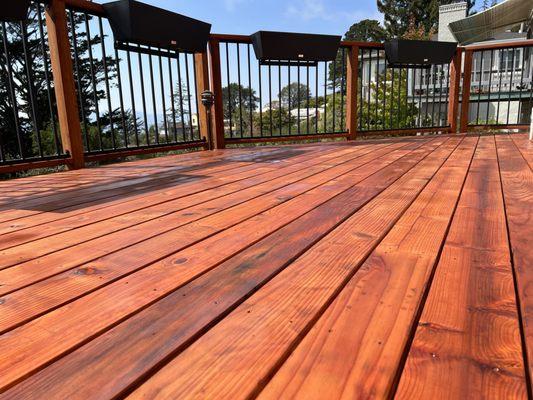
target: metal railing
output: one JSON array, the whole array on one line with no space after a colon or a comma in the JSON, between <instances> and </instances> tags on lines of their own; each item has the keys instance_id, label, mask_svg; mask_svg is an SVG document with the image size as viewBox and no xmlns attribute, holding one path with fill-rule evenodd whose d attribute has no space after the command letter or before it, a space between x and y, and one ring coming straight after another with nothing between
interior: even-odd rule
<instances>
[{"instance_id":1,"label":"metal railing","mask_svg":"<svg viewBox=\"0 0 533 400\"><path fill-rule=\"evenodd\" d=\"M125 44L115 45L107 19L93 12L82 12L68 7L68 21L75 80L85 154L109 153L131 149L140 149L171 146L179 144L204 144L198 123L199 105L196 87L196 63L194 55L142 46Z\"/></svg>"},{"instance_id":2,"label":"metal railing","mask_svg":"<svg viewBox=\"0 0 533 400\"><path fill-rule=\"evenodd\" d=\"M44 13L44 6L37 2L32 2L28 22L0 22L0 114L0 164L4 165L41 160L61 159L67 156L63 151L59 134L54 87L50 66L47 30Z\"/></svg>"},{"instance_id":3,"label":"metal railing","mask_svg":"<svg viewBox=\"0 0 533 400\"><path fill-rule=\"evenodd\" d=\"M449 127L447 116L448 112L448 96L450 80L450 65L436 65L428 69L398 68L389 68L383 47L375 45L371 47L360 46L359 51L359 62L358 119L358 131L367 133L376 132L399 132L403 130L428 129L437 131Z\"/></svg>"},{"instance_id":4,"label":"metal railing","mask_svg":"<svg viewBox=\"0 0 533 400\"><path fill-rule=\"evenodd\" d=\"M82 168L86 161L186 148L220 148L240 143L331 138L353 139L367 135L464 132L482 126L517 129L529 125L533 98L533 40L458 48L451 65L436 65L429 69L388 68L382 43L342 42L336 60L309 65L280 62L261 64L255 56L249 36L212 34L204 53L188 54L150 47L115 42L103 6L84 0L33 1L29 21L0 24L0 173L67 163L70 168ZM200 104L200 94L208 89L214 93L214 105L210 112Z\"/></svg>"},{"instance_id":5,"label":"metal railing","mask_svg":"<svg viewBox=\"0 0 533 400\"><path fill-rule=\"evenodd\" d=\"M472 65L470 91L470 100L468 122L469 126L501 126L526 125L530 124L531 109L533 104L533 46L503 47L484 49L477 49L472 52Z\"/></svg>"},{"instance_id":6,"label":"metal railing","mask_svg":"<svg viewBox=\"0 0 533 400\"><path fill-rule=\"evenodd\" d=\"M230 38L221 38L219 44L222 84L224 135L229 141L237 142L256 139L285 138L331 134L346 135L346 62L349 47L341 47L336 60L332 62L319 62L316 66L302 65L297 62L291 65L283 62L263 66L256 58L249 37L234 36Z\"/></svg>"}]
</instances>

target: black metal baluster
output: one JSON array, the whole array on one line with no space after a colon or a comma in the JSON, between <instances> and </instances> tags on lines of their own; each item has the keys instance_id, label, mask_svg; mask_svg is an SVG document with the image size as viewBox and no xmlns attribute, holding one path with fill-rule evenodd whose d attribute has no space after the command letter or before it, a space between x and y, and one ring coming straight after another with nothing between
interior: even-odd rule
<instances>
[{"instance_id":1,"label":"black metal baluster","mask_svg":"<svg viewBox=\"0 0 533 400\"><path fill-rule=\"evenodd\" d=\"M95 74L94 59L92 49L92 42L89 24L89 17L87 13L84 13L85 26L86 30L86 35L89 57L89 63L91 79L91 84L93 92L93 96L96 118L96 122L98 131L98 135L99 151L104 150L103 146L102 133L100 119L100 114L98 100L98 94Z\"/></svg>"},{"instance_id":2,"label":"black metal baluster","mask_svg":"<svg viewBox=\"0 0 533 400\"><path fill-rule=\"evenodd\" d=\"M160 85L162 99L163 123L164 128L165 132L165 142L169 144L167 113L165 95L164 83L163 70L163 66L161 54L159 54L158 57L159 63ZM159 52L161 52L161 49L159 48Z\"/></svg>"},{"instance_id":3,"label":"black metal baluster","mask_svg":"<svg viewBox=\"0 0 533 400\"><path fill-rule=\"evenodd\" d=\"M335 121L336 117L336 83L337 79L336 74L336 58L335 58L332 63L333 67L333 92L332 99L333 103L332 110L332 133L336 131L336 125Z\"/></svg>"},{"instance_id":4,"label":"black metal baluster","mask_svg":"<svg viewBox=\"0 0 533 400\"><path fill-rule=\"evenodd\" d=\"M138 45L139 50L138 55L139 70L140 74L141 94L142 102L144 118L145 134L146 140L146 144L150 147L150 136L149 131L147 114L146 107L146 99L144 83L144 77L142 61L142 56L140 50L140 45Z\"/></svg>"},{"instance_id":5,"label":"black metal baluster","mask_svg":"<svg viewBox=\"0 0 533 400\"><path fill-rule=\"evenodd\" d=\"M279 135L283 137L282 128L282 114L281 95L281 90L282 86L281 79L281 65L278 65L278 94L279 114Z\"/></svg>"},{"instance_id":6,"label":"black metal baluster","mask_svg":"<svg viewBox=\"0 0 533 400\"><path fill-rule=\"evenodd\" d=\"M135 98L133 82L133 77L131 63L131 57L130 52L128 49L126 52L127 56L128 72L130 88L130 96L132 107L132 116L133 120L135 137L136 141L136 146L139 147L139 135L137 121L137 117L135 103Z\"/></svg>"},{"instance_id":7,"label":"black metal baluster","mask_svg":"<svg viewBox=\"0 0 533 400\"><path fill-rule=\"evenodd\" d=\"M436 93L436 77L437 79L436 70L437 65L433 65L431 68L431 80L433 89L432 98L432 106L431 123L431 127L435 127L435 113Z\"/></svg>"},{"instance_id":8,"label":"black metal baluster","mask_svg":"<svg viewBox=\"0 0 533 400\"><path fill-rule=\"evenodd\" d=\"M387 87L387 71L388 71L386 59L383 59L384 64L383 81L383 91L382 112L382 124L381 129L385 130L388 129L386 121L386 109Z\"/></svg>"},{"instance_id":9,"label":"black metal baluster","mask_svg":"<svg viewBox=\"0 0 533 400\"><path fill-rule=\"evenodd\" d=\"M512 95L513 82L515 63L515 54L516 48L513 48L512 50L511 67L511 71L509 85L509 90L508 101L507 112L506 125L509 125L510 119L510 110Z\"/></svg>"},{"instance_id":10,"label":"black metal baluster","mask_svg":"<svg viewBox=\"0 0 533 400\"><path fill-rule=\"evenodd\" d=\"M253 102L252 83L251 66L250 45L251 44L247 44L247 50L248 72L249 94L249 113L250 125L249 129L250 131L250 137L254 138L253 123Z\"/></svg>"},{"instance_id":11,"label":"black metal baluster","mask_svg":"<svg viewBox=\"0 0 533 400\"><path fill-rule=\"evenodd\" d=\"M503 55L504 55L504 51L508 51L506 50L500 49L499 52L499 64L500 64L498 69L500 74L498 88L498 100L497 111L496 124L499 124L500 118L499 119L500 113L501 96L502 92L502 78L505 70L505 73L507 69L504 64L504 60Z\"/></svg>"},{"instance_id":12,"label":"black metal baluster","mask_svg":"<svg viewBox=\"0 0 533 400\"><path fill-rule=\"evenodd\" d=\"M232 121L232 106L231 87L230 74L229 43L227 42L225 43L226 51L226 66L227 80L228 102L229 125L230 129L230 138L234 136L233 132Z\"/></svg>"},{"instance_id":13,"label":"black metal baluster","mask_svg":"<svg viewBox=\"0 0 533 400\"><path fill-rule=\"evenodd\" d=\"M273 136L273 124L272 105L272 81L271 70L271 66L269 63L268 68L269 96L269 102L270 122L270 129L269 136Z\"/></svg>"},{"instance_id":14,"label":"black metal baluster","mask_svg":"<svg viewBox=\"0 0 533 400\"><path fill-rule=\"evenodd\" d=\"M155 87L153 69L152 55L148 54L149 65L150 85L151 88L152 106L154 122L154 135L155 143L159 145L159 132L157 114L156 96L155 91Z\"/></svg>"},{"instance_id":15,"label":"black metal baluster","mask_svg":"<svg viewBox=\"0 0 533 400\"><path fill-rule=\"evenodd\" d=\"M42 53L45 81L46 83L47 97L52 126L52 130L54 138L54 142L56 150L56 155L60 155L62 153L61 148L62 146L59 137L57 127L56 115L55 110L53 104L54 102L52 96L51 81L49 73L49 66L47 52L47 48L44 40L45 36L43 26L42 12L40 3L36 3L40 38L41 49Z\"/></svg>"},{"instance_id":16,"label":"black metal baluster","mask_svg":"<svg viewBox=\"0 0 533 400\"><path fill-rule=\"evenodd\" d=\"M379 129L379 122L378 124L379 118L379 100L378 96L379 86L379 49L376 49L376 64L375 79L374 100L375 105L374 110L374 127L375 129Z\"/></svg>"},{"instance_id":17,"label":"black metal baluster","mask_svg":"<svg viewBox=\"0 0 533 400\"><path fill-rule=\"evenodd\" d=\"M524 73L526 58L525 60L526 48L524 47L521 48L522 54L521 71L520 84L519 91L520 89L519 96L518 110L517 119L517 124L521 123L522 107L522 96L524 81Z\"/></svg>"},{"instance_id":18,"label":"black metal baluster","mask_svg":"<svg viewBox=\"0 0 533 400\"><path fill-rule=\"evenodd\" d=\"M318 127L319 113L318 109L319 93L319 71L318 62L315 68L315 134L318 134Z\"/></svg>"},{"instance_id":19,"label":"black metal baluster","mask_svg":"<svg viewBox=\"0 0 533 400\"><path fill-rule=\"evenodd\" d=\"M327 83L328 63L324 62L324 112L324 133L327 133L327 89L328 85Z\"/></svg>"},{"instance_id":20,"label":"black metal baluster","mask_svg":"<svg viewBox=\"0 0 533 400\"><path fill-rule=\"evenodd\" d=\"M26 22L22 21L20 24L22 35L22 42L24 57L25 68L27 77L28 91L29 102L32 122L33 124L33 130L37 140L39 157L43 157L42 141L39 126L39 117L37 108L36 89L34 83L33 60L31 60L28 52L27 29Z\"/></svg>"},{"instance_id":21,"label":"black metal baluster","mask_svg":"<svg viewBox=\"0 0 533 400\"><path fill-rule=\"evenodd\" d=\"M401 119L401 98L402 78L402 74L403 68L399 68L398 85L397 106L397 128L400 129L404 126L403 125Z\"/></svg>"},{"instance_id":22,"label":"black metal baluster","mask_svg":"<svg viewBox=\"0 0 533 400\"><path fill-rule=\"evenodd\" d=\"M123 131L124 147L128 147L129 143L128 142L128 131L126 126L125 117L124 106L123 91L121 74L120 69L120 60L118 52L118 49L115 48L115 57L117 77L117 85L119 94L119 98L121 118L121 122Z\"/></svg>"},{"instance_id":23,"label":"black metal baluster","mask_svg":"<svg viewBox=\"0 0 533 400\"><path fill-rule=\"evenodd\" d=\"M429 122L428 114L429 110L429 91L431 79L430 75L428 73L429 70L425 70L426 74L425 79L425 84L426 88L425 93L426 91L426 99L425 120L424 127L427 127Z\"/></svg>"},{"instance_id":24,"label":"black metal baluster","mask_svg":"<svg viewBox=\"0 0 533 400\"><path fill-rule=\"evenodd\" d=\"M310 134L310 125L309 120L310 116L309 105L310 100L309 79L309 65L307 65L306 68L306 83L307 87L306 92L307 100L307 117L306 126L307 130L306 134Z\"/></svg>"},{"instance_id":25,"label":"black metal baluster","mask_svg":"<svg viewBox=\"0 0 533 400\"><path fill-rule=\"evenodd\" d=\"M360 48L357 57L361 59L358 63L358 77L360 77L360 82L356 83L359 88L358 93L359 97L358 106L358 128L360 131L365 130L363 124L362 120L363 112L363 77L364 71L363 67L364 55L364 49Z\"/></svg>"},{"instance_id":26,"label":"black metal baluster","mask_svg":"<svg viewBox=\"0 0 533 400\"><path fill-rule=\"evenodd\" d=\"M481 51L481 53L479 53L481 58L480 63L480 70L478 88L478 100L476 116L476 125L479 125L479 117L481 101L481 96L483 89L483 77L484 69L483 71L484 61L484 51Z\"/></svg>"},{"instance_id":27,"label":"black metal baluster","mask_svg":"<svg viewBox=\"0 0 533 400\"><path fill-rule=\"evenodd\" d=\"M239 123L240 133L239 135L242 139L243 135L243 125L242 102L242 95L241 72L240 51L240 47L239 43L236 43L237 63L237 69L238 89L239 111Z\"/></svg>"},{"instance_id":28,"label":"black metal baluster","mask_svg":"<svg viewBox=\"0 0 533 400\"><path fill-rule=\"evenodd\" d=\"M85 111L85 106L84 89L82 85L79 62L78 44L77 40L75 19L74 18L74 12L71 10L69 10L69 17L71 28L71 32L72 46L74 54L74 64L75 68L77 85L79 101L79 105L83 129L85 140L85 147L87 152L91 152L91 148L86 116Z\"/></svg>"},{"instance_id":29,"label":"black metal baluster","mask_svg":"<svg viewBox=\"0 0 533 400\"><path fill-rule=\"evenodd\" d=\"M288 69L288 103L289 119L288 134L291 135L292 133L292 123L291 104L291 66L289 65L287 69Z\"/></svg>"},{"instance_id":30,"label":"black metal baluster","mask_svg":"<svg viewBox=\"0 0 533 400\"><path fill-rule=\"evenodd\" d=\"M418 70L419 74L419 87L418 92L419 90L418 99L418 117L417 127L421 127L424 125L422 121L422 89L423 83L422 70Z\"/></svg>"},{"instance_id":31,"label":"black metal baluster","mask_svg":"<svg viewBox=\"0 0 533 400\"><path fill-rule=\"evenodd\" d=\"M98 17L99 27L99 31L101 39L101 47L103 64L104 72L104 77L109 117L110 126L112 143L113 149L117 150L113 118L113 112L110 91L109 78L108 71L107 58L105 46L105 36L103 30L103 26L102 17Z\"/></svg>"},{"instance_id":32,"label":"black metal baluster","mask_svg":"<svg viewBox=\"0 0 533 400\"><path fill-rule=\"evenodd\" d=\"M23 161L26 157L22 144L21 135L21 128L20 124L18 107L17 102L17 98L15 88L15 84L13 80L13 73L8 44L7 39L7 30L6 23L2 21L3 34L3 38L4 52L6 63L8 88L13 111L14 113L14 120L16 131L17 143L20 157Z\"/></svg>"},{"instance_id":33,"label":"black metal baluster","mask_svg":"<svg viewBox=\"0 0 533 400\"><path fill-rule=\"evenodd\" d=\"M367 49L368 57L368 79L367 84L368 88L367 101L367 125L369 130L370 130L374 129L371 118L371 90L372 68L372 49Z\"/></svg>"},{"instance_id":34,"label":"black metal baluster","mask_svg":"<svg viewBox=\"0 0 533 400\"><path fill-rule=\"evenodd\" d=\"M438 117L438 127L442 126L441 120L442 96L443 85L444 69L444 65L440 65L440 71L438 76L437 77L439 81L439 96Z\"/></svg>"},{"instance_id":35,"label":"black metal baluster","mask_svg":"<svg viewBox=\"0 0 533 400\"><path fill-rule=\"evenodd\" d=\"M493 63L494 54L494 50L490 50L490 61L489 70L488 91L487 102L486 113L485 124L488 125L489 123L490 101L491 99L492 85Z\"/></svg>"},{"instance_id":36,"label":"black metal baluster","mask_svg":"<svg viewBox=\"0 0 533 400\"><path fill-rule=\"evenodd\" d=\"M301 133L301 123L300 125L301 119L301 110L300 112L301 106L301 95L300 84L301 80L300 69L300 63L301 62L297 61L297 122L298 126L297 127L297 132L299 136Z\"/></svg>"},{"instance_id":37,"label":"black metal baluster","mask_svg":"<svg viewBox=\"0 0 533 400\"><path fill-rule=\"evenodd\" d=\"M177 52L177 70L178 76L179 98L179 103L181 123L181 133L182 141L186 141L185 114L184 107L183 98L185 94L184 89L182 78L181 69L181 54Z\"/></svg>"},{"instance_id":38,"label":"black metal baluster","mask_svg":"<svg viewBox=\"0 0 533 400\"><path fill-rule=\"evenodd\" d=\"M196 89L197 85L196 60L193 54L191 56L193 64L193 73L194 83L193 87ZM198 117L197 120L197 127L196 134L193 139L194 140L201 140L201 128ZM195 109L197 117L199 116L199 99L197 95L196 94L196 90L193 90L194 95L195 99Z\"/></svg>"},{"instance_id":39,"label":"black metal baluster","mask_svg":"<svg viewBox=\"0 0 533 400\"><path fill-rule=\"evenodd\" d=\"M339 131L345 131L345 118L344 111L345 93L345 89L346 67L346 48L342 48L342 53L341 76L341 126Z\"/></svg>"},{"instance_id":40,"label":"black metal baluster","mask_svg":"<svg viewBox=\"0 0 533 400\"><path fill-rule=\"evenodd\" d=\"M263 106L262 85L262 70L261 65L258 61L258 69L259 89L259 111L260 131L260 137L263 137Z\"/></svg>"},{"instance_id":41,"label":"black metal baluster","mask_svg":"<svg viewBox=\"0 0 533 400\"><path fill-rule=\"evenodd\" d=\"M194 140L194 136L192 120L191 94L190 83L189 69L188 54L186 53L184 54L186 71L187 93L187 98L189 114L190 141Z\"/></svg>"},{"instance_id":42,"label":"black metal baluster","mask_svg":"<svg viewBox=\"0 0 533 400\"><path fill-rule=\"evenodd\" d=\"M173 125L174 133L174 138L175 142L178 142L177 132L176 115L175 103L174 88L173 84L172 63L172 59L173 58L169 57L167 58L168 62L169 82L170 87L169 88L171 96L172 121Z\"/></svg>"},{"instance_id":43,"label":"black metal baluster","mask_svg":"<svg viewBox=\"0 0 533 400\"><path fill-rule=\"evenodd\" d=\"M392 68L394 69L391 69L391 85L390 102L391 106L390 107L390 114L389 118L390 122L390 129L394 129L394 116L395 112L394 111L395 89L394 82L395 84L396 69Z\"/></svg>"}]
</instances>

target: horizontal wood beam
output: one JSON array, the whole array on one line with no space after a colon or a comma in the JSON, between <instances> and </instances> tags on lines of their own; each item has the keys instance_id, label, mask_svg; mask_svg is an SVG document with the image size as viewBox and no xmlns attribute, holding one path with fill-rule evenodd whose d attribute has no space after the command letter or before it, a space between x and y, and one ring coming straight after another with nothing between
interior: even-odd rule
<instances>
[{"instance_id":1,"label":"horizontal wood beam","mask_svg":"<svg viewBox=\"0 0 533 400\"><path fill-rule=\"evenodd\" d=\"M113 151L102 153L93 154L89 154L85 156L85 160L88 162L100 161L104 160L124 158L126 157L146 154L161 153L170 151L190 149L195 149L193 148L202 149L207 149L207 143L188 143L186 144L180 144L164 146L150 147L126 149L117 151Z\"/></svg>"},{"instance_id":2,"label":"horizontal wood beam","mask_svg":"<svg viewBox=\"0 0 533 400\"><path fill-rule=\"evenodd\" d=\"M278 137L248 138L238 139L234 138L230 139L228 137L225 141L226 144L234 144L257 143L282 142L293 141L311 140L330 139L346 139L349 135L346 133L342 133L340 134L318 134L304 135L284 136Z\"/></svg>"},{"instance_id":3,"label":"horizontal wood beam","mask_svg":"<svg viewBox=\"0 0 533 400\"><path fill-rule=\"evenodd\" d=\"M7 174L35 169L48 168L65 165L72 163L72 159L68 158L62 158L60 159L45 160L35 161L29 161L25 162L23 161L12 164L4 165L0 166L0 175Z\"/></svg>"}]
</instances>

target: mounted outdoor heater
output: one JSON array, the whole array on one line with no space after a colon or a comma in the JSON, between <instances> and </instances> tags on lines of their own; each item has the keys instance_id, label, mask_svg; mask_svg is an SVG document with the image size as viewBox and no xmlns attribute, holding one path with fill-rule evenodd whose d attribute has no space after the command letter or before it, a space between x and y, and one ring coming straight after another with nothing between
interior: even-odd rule
<instances>
[{"instance_id":1,"label":"mounted outdoor heater","mask_svg":"<svg viewBox=\"0 0 533 400\"><path fill-rule=\"evenodd\" d=\"M16 22L26 20L28 16L28 12L30 3L30 0L10 0L6 2L3 2L2 7L0 7L0 21L11 22Z\"/></svg>"},{"instance_id":2,"label":"mounted outdoor heater","mask_svg":"<svg viewBox=\"0 0 533 400\"><path fill-rule=\"evenodd\" d=\"M458 43L450 42L410 40L393 39L385 43L385 54L390 68L429 68L433 65L438 64L449 64L454 56Z\"/></svg>"},{"instance_id":3,"label":"mounted outdoor heater","mask_svg":"<svg viewBox=\"0 0 533 400\"><path fill-rule=\"evenodd\" d=\"M251 38L256 56L261 65L287 65L316 66L319 61L331 61L335 59L340 46L341 36L308 34L262 31L251 34Z\"/></svg>"},{"instance_id":4,"label":"mounted outdoor heater","mask_svg":"<svg viewBox=\"0 0 533 400\"><path fill-rule=\"evenodd\" d=\"M119 0L102 5L105 9L114 35L117 48L132 49L132 44L152 47L154 48L189 53L202 52L206 50L211 28L210 24L133 0ZM134 47L136 51L140 51L138 47Z\"/></svg>"}]
</instances>

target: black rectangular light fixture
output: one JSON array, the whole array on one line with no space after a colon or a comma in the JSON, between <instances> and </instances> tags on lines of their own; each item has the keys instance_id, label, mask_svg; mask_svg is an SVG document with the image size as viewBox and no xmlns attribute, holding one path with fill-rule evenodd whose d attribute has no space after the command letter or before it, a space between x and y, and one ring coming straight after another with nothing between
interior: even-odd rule
<instances>
[{"instance_id":1,"label":"black rectangular light fixture","mask_svg":"<svg viewBox=\"0 0 533 400\"><path fill-rule=\"evenodd\" d=\"M0 9L0 21L11 22L17 22L25 20L28 18L28 14L30 2L30 0L10 0L4 1Z\"/></svg>"},{"instance_id":2,"label":"black rectangular light fixture","mask_svg":"<svg viewBox=\"0 0 533 400\"><path fill-rule=\"evenodd\" d=\"M410 40L394 39L385 43L385 54L390 68L429 68L431 65L446 64L450 63L456 51L457 43L453 42L428 41L416 40Z\"/></svg>"},{"instance_id":3,"label":"black rectangular light fixture","mask_svg":"<svg viewBox=\"0 0 533 400\"><path fill-rule=\"evenodd\" d=\"M120 0L104 4L103 5L109 20L116 42L134 44L189 53L194 53L206 51L212 25L207 23L134 0Z\"/></svg>"},{"instance_id":4,"label":"black rectangular light fixture","mask_svg":"<svg viewBox=\"0 0 533 400\"><path fill-rule=\"evenodd\" d=\"M264 31L259 31L250 36L251 38L256 56L261 65L298 65L302 66L309 65L316 65L320 61L331 61L335 59L341 42L341 36L309 34Z\"/></svg>"}]
</instances>

